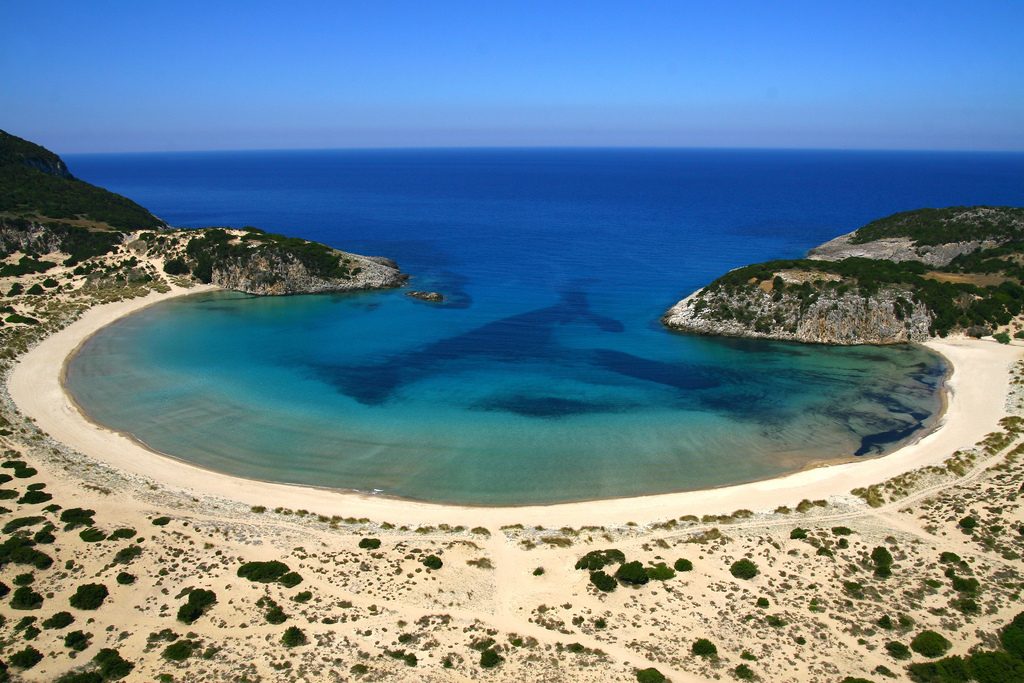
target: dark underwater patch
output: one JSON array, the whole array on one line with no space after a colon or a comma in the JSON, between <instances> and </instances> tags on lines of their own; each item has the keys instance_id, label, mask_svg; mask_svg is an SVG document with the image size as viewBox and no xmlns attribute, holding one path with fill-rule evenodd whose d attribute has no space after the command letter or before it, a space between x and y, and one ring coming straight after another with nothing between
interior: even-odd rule
<instances>
[{"instance_id":1,"label":"dark underwater patch","mask_svg":"<svg viewBox=\"0 0 1024 683\"><path fill-rule=\"evenodd\" d=\"M554 396L533 396L524 394L520 395L505 396L474 404L473 409L506 412L528 417L541 418L559 418L587 414L599 413L620 412L622 407L613 405L570 399Z\"/></svg>"}]
</instances>

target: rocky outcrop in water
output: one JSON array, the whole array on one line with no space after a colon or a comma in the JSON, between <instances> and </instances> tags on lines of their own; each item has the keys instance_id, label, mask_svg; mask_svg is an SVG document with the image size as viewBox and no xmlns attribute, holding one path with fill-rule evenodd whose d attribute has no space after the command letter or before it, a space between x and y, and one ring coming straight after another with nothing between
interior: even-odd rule
<instances>
[{"instance_id":1,"label":"rocky outcrop in water","mask_svg":"<svg viewBox=\"0 0 1024 683\"><path fill-rule=\"evenodd\" d=\"M444 300L444 296L438 292L423 291L417 290L406 292L406 296L417 299L433 303L442 303Z\"/></svg>"}]
</instances>

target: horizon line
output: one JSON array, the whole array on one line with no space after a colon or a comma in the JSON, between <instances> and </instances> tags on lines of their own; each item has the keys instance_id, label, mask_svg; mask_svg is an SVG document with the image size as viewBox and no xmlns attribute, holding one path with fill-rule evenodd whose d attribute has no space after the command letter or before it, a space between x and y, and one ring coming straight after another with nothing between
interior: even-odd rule
<instances>
[{"instance_id":1,"label":"horizon line","mask_svg":"<svg viewBox=\"0 0 1024 683\"><path fill-rule=\"evenodd\" d=\"M745 151L808 152L889 153L952 153L975 154L1024 154L1024 149L946 148L821 147L763 146L621 145L401 145L395 146L273 147L186 149L152 149L140 150L60 152L61 155L119 155L144 154L258 153L263 152L324 152L333 151L356 152L406 151L556 151L560 150L681 151Z\"/></svg>"}]
</instances>

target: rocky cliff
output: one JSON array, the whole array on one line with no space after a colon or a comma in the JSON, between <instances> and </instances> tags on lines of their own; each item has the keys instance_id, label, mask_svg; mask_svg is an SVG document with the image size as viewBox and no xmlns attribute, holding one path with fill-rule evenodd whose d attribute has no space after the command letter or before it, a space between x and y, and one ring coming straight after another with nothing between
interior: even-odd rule
<instances>
[{"instance_id":1,"label":"rocky cliff","mask_svg":"<svg viewBox=\"0 0 1024 683\"><path fill-rule=\"evenodd\" d=\"M701 291L676 304L661 319L665 325L678 331L706 335L746 337L841 345L858 344L885 344L926 341L930 335L931 315L924 305L913 300L913 294L903 289L883 288L867 296L853 291L842 292L837 288L825 288L810 296L801 297L800 290L777 293L772 290L772 281L754 283L748 291L729 291L722 289L709 292Z\"/></svg>"},{"instance_id":2,"label":"rocky cliff","mask_svg":"<svg viewBox=\"0 0 1024 683\"><path fill-rule=\"evenodd\" d=\"M1024 306L1024 209L1009 207L954 207L901 213L874 222L811 250L806 259L766 262L733 270L673 306L662 316L662 323L671 329L694 334L750 337L830 344L886 344L924 341L931 336L971 328L1018 330Z\"/></svg>"}]
</instances>

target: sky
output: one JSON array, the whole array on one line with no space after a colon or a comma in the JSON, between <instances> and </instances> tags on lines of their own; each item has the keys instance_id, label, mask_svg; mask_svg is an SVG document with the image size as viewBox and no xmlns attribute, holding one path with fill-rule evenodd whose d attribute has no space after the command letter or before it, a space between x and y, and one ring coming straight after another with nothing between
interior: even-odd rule
<instances>
[{"instance_id":1,"label":"sky","mask_svg":"<svg viewBox=\"0 0 1024 683\"><path fill-rule=\"evenodd\" d=\"M5 0L0 48L0 128L63 153L180 150L470 146L601 146L1024 150L1024 0L893 0L716 2L475 0L287 2L98 1Z\"/></svg>"}]
</instances>

